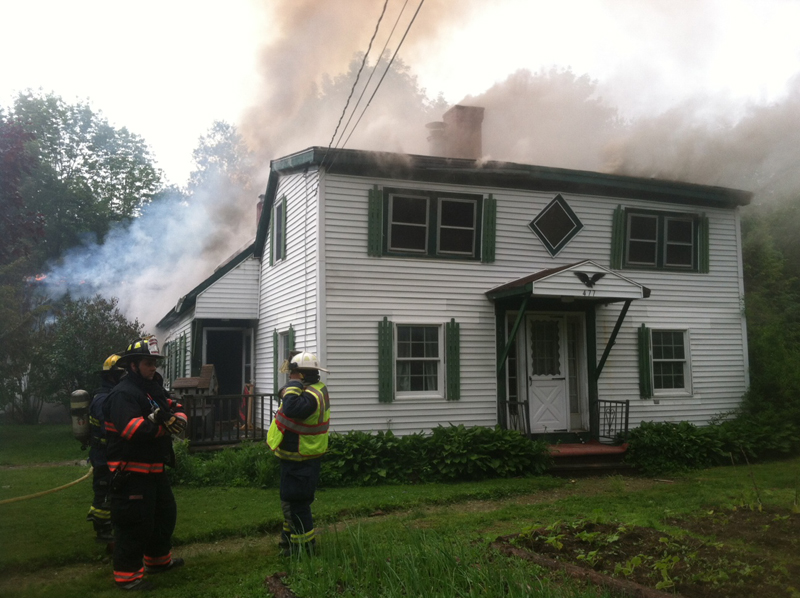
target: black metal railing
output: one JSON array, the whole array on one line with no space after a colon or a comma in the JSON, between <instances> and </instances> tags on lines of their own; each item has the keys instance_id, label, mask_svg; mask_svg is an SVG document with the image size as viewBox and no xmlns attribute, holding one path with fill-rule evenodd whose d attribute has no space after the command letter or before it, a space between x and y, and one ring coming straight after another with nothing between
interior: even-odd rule
<instances>
[{"instance_id":1,"label":"black metal railing","mask_svg":"<svg viewBox=\"0 0 800 598\"><path fill-rule=\"evenodd\" d=\"M276 395L265 393L248 395L218 395L214 396L192 395L184 395L178 399L184 406L188 419L188 423L185 436L190 442L190 448L194 448L236 444L246 440L264 440L274 412L278 406L278 399Z\"/></svg>"},{"instance_id":2,"label":"black metal railing","mask_svg":"<svg viewBox=\"0 0 800 598\"><path fill-rule=\"evenodd\" d=\"M595 411L595 420L597 423L598 440L602 440L615 441L627 438L629 421L629 400L598 400L594 405Z\"/></svg>"}]
</instances>

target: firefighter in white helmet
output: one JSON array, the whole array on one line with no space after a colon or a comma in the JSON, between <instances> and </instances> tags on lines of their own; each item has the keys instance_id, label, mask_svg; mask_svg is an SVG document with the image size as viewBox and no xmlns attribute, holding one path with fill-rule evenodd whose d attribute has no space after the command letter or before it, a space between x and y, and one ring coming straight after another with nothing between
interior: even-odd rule
<instances>
[{"instance_id":1,"label":"firefighter in white helmet","mask_svg":"<svg viewBox=\"0 0 800 598\"><path fill-rule=\"evenodd\" d=\"M315 354L302 350L289 357L289 381L280 391L281 402L269 428L267 442L270 448L281 461L280 496L284 519L283 529L279 545L282 555L287 556L300 552L313 553L315 542L315 532L311 507L319 479L321 458L327 452L330 415L330 397L326 386L320 379L320 372L329 372L321 366Z\"/></svg>"}]
</instances>

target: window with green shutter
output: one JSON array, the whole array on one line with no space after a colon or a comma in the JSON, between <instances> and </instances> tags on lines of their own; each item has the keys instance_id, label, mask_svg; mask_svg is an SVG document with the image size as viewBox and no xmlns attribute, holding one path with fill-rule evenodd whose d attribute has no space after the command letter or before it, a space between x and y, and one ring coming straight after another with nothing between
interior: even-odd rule
<instances>
[{"instance_id":1,"label":"window with green shutter","mask_svg":"<svg viewBox=\"0 0 800 598\"><path fill-rule=\"evenodd\" d=\"M379 376L379 401L390 402L397 398L445 398L452 400L460 400L460 325L453 319L443 325L431 324L399 323L394 324L385 317L379 324L378 336Z\"/></svg>"},{"instance_id":2,"label":"window with green shutter","mask_svg":"<svg viewBox=\"0 0 800 598\"><path fill-rule=\"evenodd\" d=\"M680 394L691 393L691 380L688 339L688 331L683 329L650 329L643 323L638 330L640 390L640 398L652 398L661 395L678 393Z\"/></svg>"},{"instance_id":3,"label":"window with green shutter","mask_svg":"<svg viewBox=\"0 0 800 598\"><path fill-rule=\"evenodd\" d=\"M709 232L708 219L705 215L624 208L618 206L613 215L611 247L611 267L615 269L651 269L707 273L709 269Z\"/></svg>"},{"instance_id":4,"label":"window with green shutter","mask_svg":"<svg viewBox=\"0 0 800 598\"><path fill-rule=\"evenodd\" d=\"M389 256L468 260L494 262L496 226L496 201L490 197L485 199L482 195L394 188L381 190L376 187L369 191L368 206L368 255L374 257Z\"/></svg>"}]
</instances>

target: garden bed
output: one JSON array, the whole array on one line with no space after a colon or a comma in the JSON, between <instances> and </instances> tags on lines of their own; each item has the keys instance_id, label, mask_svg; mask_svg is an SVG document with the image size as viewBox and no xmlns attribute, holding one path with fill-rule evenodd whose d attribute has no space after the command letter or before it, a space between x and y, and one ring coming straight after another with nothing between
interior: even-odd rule
<instances>
[{"instance_id":1,"label":"garden bed","mask_svg":"<svg viewBox=\"0 0 800 598\"><path fill-rule=\"evenodd\" d=\"M503 552L519 556L534 555L536 562L565 570L573 575L615 588L620 593L632 596L656 595L657 591L693 598L740 598L748 596L797 598L800 594L800 514L787 510L739 508L723 511L708 511L691 518L670 518L665 523L676 529L668 533L649 528L588 519L571 522L558 522L545 528L532 529L515 536L502 537L496 544ZM648 594L647 589L656 590Z\"/></svg>"}]
</instances>

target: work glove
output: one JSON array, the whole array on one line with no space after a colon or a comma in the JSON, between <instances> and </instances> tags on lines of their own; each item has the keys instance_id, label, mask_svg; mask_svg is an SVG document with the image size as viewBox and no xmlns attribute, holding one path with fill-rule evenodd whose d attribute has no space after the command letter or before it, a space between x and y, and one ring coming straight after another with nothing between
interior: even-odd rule
<instances>
[{"instance_id":1,"label":"work glove","mask_svg":"<svg viewBox=\"0 0 800 598\"><path fill-rule=\"evenodd\" d=\"M180 435L185 430L187 423L186 417L182 413L176 414L165 411L158 407L148 418L155 423L162 425L173 435Z\"/></svg>"}]
</instances>

